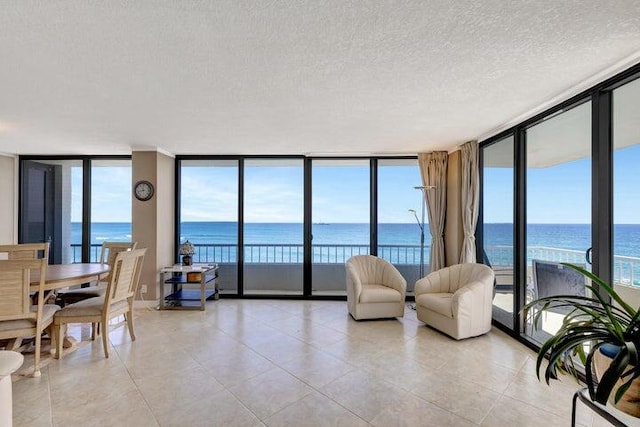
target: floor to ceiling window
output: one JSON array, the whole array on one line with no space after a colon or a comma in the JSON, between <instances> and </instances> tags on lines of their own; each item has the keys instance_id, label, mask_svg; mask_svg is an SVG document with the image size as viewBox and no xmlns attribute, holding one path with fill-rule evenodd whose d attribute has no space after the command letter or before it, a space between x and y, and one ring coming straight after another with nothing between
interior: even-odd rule
<instances>
[{"instance_id":1,"label":"floor to ceiling window","mask_svg":"<svg viewBox=\"0 0 640 427\"><path fill-rule=\"evenodd\" d=\"M512 135L487 146L483 151L483 168L482 172L483 192L483 222L482 226L483 245L482 249L483 257L480 261L488 265L495 271L495 290L493 304L493 316L496 321L512 329L514 325L514 287L515 281L514 266L515 259L514 238L514 140Z\"/></svg>"},{"instance_id":2,"label":"floor to ceiling window","mask_svg":"<svg viewBox=\"0 0 640 427\"><path fill-rule=\"evenodd\" d=\"M481 210L480 252L496 271L496 296L494 303L493 321L527 342L536 345L554 334L567 314L561 310L545 310L536 329L531 323L532 318L523 318L522 306L535 298L564 294L590 296L589 281L581 274L562 263L569 263L593 272L614 285L619 294L633 306L640 304L640 211L640 188L637 184L637 169L640 162L640 68L639 64L481 143L483 176ZM509 295L507 304L498 304L497 298L503 290L496 266L506 263L498 248L502 245L513 248L513 254L505 250L509 272L506 282L513 282L514 296ZM504 232L498 231L500 222L504 222Z\"/></svg>"},{"instance_id":3,"label":"floor to ceiling window","mask_svg":"<svg viewBox=\"0 0 640 427\"><path fill-rule=\"evenodd\" d=\"M132 211L131 200L131 159L98 159L91 161L91 233L90 240L91 244L90 261L95 263L99 260L101 244L105 241L131 241L132 237L131 215ZM74 223L78 229L80 223Z\"/></svg>"},{"instance_id":4,"label":"floor to ceiling window","mask_svg":"<svg viewBox=\"0 0 640 427\"><path fill-rule=\"evenodd\" d=\"M412 293L415 282L429 272L429 249L431 238L425 207L423 200L422 190L414 188L422 185L420 173L416 159L379 159L377 173L377 220L377 255L393 264L401 273L407 281L407 292Z\"/></svg>"},{"instance_id":5,"label":"floor to ceiling window","mask_svg":"<svg viewBox=\"0 0 640 427\"><path fill-rule=\"evenodd\" d=\"M370 163L368 159L362 160L333 159L329 160L313 160L312 165L312 291L313 295L346 295L344 264L352 255L370 254Z\"/></svg>"},{"instance_id":6,"label":"floor to ceiling window","mask_svg":"<svg viewBox=\"0 0 640 427\"><path fill-rule=\"evenodd\" d=\"M352 255L371 254L372 182L372 168L377 165L378 199L378 254L398 267L411 287L419 275L420 253L420 224L415 223L421 214L422 194L415 187L421 184L416 158L390 159L305 159L297 157L246 157L199 159L179 156L177 160L180 186L177 199L179 216L179 244L189 240L196 248L194 263L217 263L220 268L219 284L222 293L239 295L346 296L344 264ZM430 236L425 216L425 272L428 268ZM305 233L308 233L309 251L305 257ZM305 199L309 209L305 230ZM305 258L310 260L309 269L305 271ZM305 183L305 175L310 181Z\"/></svg>"},{"instance_id":7,"label":"floor to ceiling window","mask_svg":"<svg viewBox=\"0 0 640 427\"><path fill-rule=\"evenodd\" d=\"M180 232L178 245L187 241L194 245L196 252L193 256L193 263L217 263L219 267L218 286L222 294L237 294L238 286L238 209L239 193L238 178L239 164L238 160L182 160L180 164Z\"/></svg>"},{"instance_id":8,"label":"floor to ceiling window","mask_svg":"<svg viewBox=\"0 0 640 427\"><path fill-rule=\"evenodd\" d=\"M246 159L244 165L244 294L302 295L303 291L303 269L304 253L303 248L304 198L303 159Z\"/></svg>"},{"instance_id":9,"label":"floor to ceiling window","mask_svg":"<svg viewBox=\"0 0 640 427\"><path fill-rule=\"evenodd\" d=\"M640 80L636 80L613 91L612 95L613 144L613 238L614 252L613 279L618 291L624 293L623 297L640 293L640 187L638 183L638 168L640 161ZM639 305L640 297L636 296L635 306Z\"/></svg>"}]
</instances>

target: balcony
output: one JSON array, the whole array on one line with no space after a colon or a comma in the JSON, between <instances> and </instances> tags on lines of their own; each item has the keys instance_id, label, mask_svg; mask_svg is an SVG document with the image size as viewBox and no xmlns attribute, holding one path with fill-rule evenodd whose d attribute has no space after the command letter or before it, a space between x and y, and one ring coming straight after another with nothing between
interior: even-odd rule
<instances>
[{"instance_id":1,"label":"balcony","mask_svg":"<svg viewBox=\"0 0 640 427\"><path fill-rule=\"evenodd\" d=\"M565 249L541 246L534 246L527 249L527 265L530 266L533 259L558 262L565 262L584 266L586 264L585 255L583 251ZM614 267L613 272L614 276L613 280L614 284L640 287L640 258L636 257L614 255ZM484 249L493 268L512 269L514 256L512 246L489 246ZM531 275L529 272L527 283L530 283Z\"/></svg>"},{"instance_id":2,"label":"balcony","mask_svg":"<svg viewBox=\"0 0 640 427\"><path fill-rule=\"evenodd\" d=\"M251 290L246 289L245 293L302 294L301 279L304 256L302 244L251 244L244 247L245 275L252 277ZM324 294L343 295L345 291L345 277L344 264L351 256L371 253L368 245L321 244L312 246L312 256L313 292L319 295ZM217 263L220 267L220 284L223 293L237 293L237 245L223 244L194 244L196 251L193 257L194 263ZM419 278L420 250L419 245L379 245L379 256L389 261L396 266L407 281L408 292L412 292L414 284ZM529 248L527 255L528 264L534 259L581 264L585 264L583 251L539 246ZM621 256L614 256L614 283L640 287L640 258ZM513 269L513 246L493 246L486 248L487 256L494 268L503 272ZM72 244L71 249L72 262L81 262L81 248L79 244ZM92 262L97 262L100 254L100 245L91 245L90 258ZM429 247L425 247L425 271L428 271ZM530 272L526 283L531 283ZM293 274L297 268L300 274Z\"/></svg>"},{"instance_id":3,"label":"balcony","mask_svg":"<svg viewBox=\"0 0 640 427\"><path fill-rule=\"evenodd\" d=\"M244 247L245 275L252 277L251 290L246 289L245 293L302 294L301 274L304 257L303 244L251 244ZM346 295L344 263L352 256L371 253L369 245L359 245L323 244L313 246L313 292L319 294ZM224 244L194 244L196 252L193 256L193 263L218 263L220 270L219 282L222 293L237 293L237 272L238 245ZM419 279L420 245L379 245L379 255L396 266L407 281L408 292L412 292L414 283ZM71 247L71 262L81 262L81 246L74 243ZM98 262L100 253L100 245L92 245L90 252L91 262ZM429 247L425 247L424 259L428 264L429 254ZM298 268L300 274L291 274ZM428 271L427 263L424 271Z\"/></svg>"}]
</instances>

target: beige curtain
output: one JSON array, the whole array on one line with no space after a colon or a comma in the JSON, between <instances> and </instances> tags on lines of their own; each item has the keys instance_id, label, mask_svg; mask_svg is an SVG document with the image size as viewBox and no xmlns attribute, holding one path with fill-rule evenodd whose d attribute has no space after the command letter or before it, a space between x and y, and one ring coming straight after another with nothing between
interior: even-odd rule
<instances>
[{"instance_id":1,"label":"beige curtain","mask_svg":"<svg viewBox=\"0 0 640 427\"><path fill-rule=\"evenodd\" d=\"M429 224L431 234L430 265L430 271L436 271L446 266L445 260L444 241L444 233L446 209L446 189L448 153L443 151L438 152L424 153L418 154L418 160L422 178L423 185L427 187L432 186L435 188L425 190L425 196L428 214Z\"/></svg>"},{"instance_id":2,"label":"beige curtain","mask_svg":"<svg viewBox=\"0 0 640 427\"><path fill-rule=\"evenodd\" d=\"M461 150L461 202L463 233L463 240L459 263L472 263L476 262L476 253L475 232L478 218L479 200L479 177L478 154L478 145L476 141L471 141L462 145Z\"/></svg>"}]
</instances>

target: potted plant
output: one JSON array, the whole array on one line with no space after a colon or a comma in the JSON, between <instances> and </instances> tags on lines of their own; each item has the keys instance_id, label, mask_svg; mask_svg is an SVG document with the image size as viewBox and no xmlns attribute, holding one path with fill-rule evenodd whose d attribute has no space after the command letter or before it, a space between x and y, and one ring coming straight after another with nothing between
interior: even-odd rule
<instances>
[{"instance_id":1,"label":"potted plant","mask_svg":"<svg viewBox=\"0 0 640 427\"><path fill-rule=\"evenodd\" d=\"M591 399L605 405L608 399L619 409L636 416L640 416L640 380L634 382L640 375L640 310L630 306L616 293L612 286L585 269L568 263L562 263L587 277L591 282L587 287L593 296L558 295L537 299L527 304L523 309L526 319L533 321L534 328L540 324L540 316L546 311L559 308L569 310L559 330L542 345L537 358L536 371L539 379L543 361L548 353L549 361L544 374L547 385L551 379L557 379L560 371L578 378L585 378ZM603 359L601 350L604 346L611 358L604 357L610 365L596 368L594 361ZM584 376L577 367L578 360L584 367ZM597 379L594 379L594 372L598 372ZM611 297L611 304L606 296ZM629 396L632 391L636 395Z\"/></svg>"}]
</instances>

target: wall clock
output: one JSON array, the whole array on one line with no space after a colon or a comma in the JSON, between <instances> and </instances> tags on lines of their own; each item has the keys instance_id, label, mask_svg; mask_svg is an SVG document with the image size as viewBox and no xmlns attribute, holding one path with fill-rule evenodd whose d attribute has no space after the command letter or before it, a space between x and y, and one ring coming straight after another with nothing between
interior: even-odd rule
<instances>
[{"instance_id":1,"label":"wall clock","mask_svg":"<svg viewBox=\"0 0 640 427\"><path fill-rule=\"evenodd\" d=\"M136 183L134 187L134 194L137 199L141 201L148 201L153 197L154 193L154 185L150 182L145 180L141 180Z\"/></svg>"}]
</instances>

